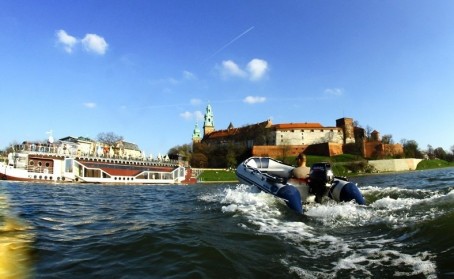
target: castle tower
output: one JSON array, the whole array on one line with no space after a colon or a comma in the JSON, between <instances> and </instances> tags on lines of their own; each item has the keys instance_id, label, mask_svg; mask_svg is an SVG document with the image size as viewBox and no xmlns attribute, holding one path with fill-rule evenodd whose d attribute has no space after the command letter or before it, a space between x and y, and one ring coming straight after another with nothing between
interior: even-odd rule
<instances>
[{"instance_id":1,"label":"castle tower","mask_svg":"<svg viewBox=\"0 0 454 279\"><path fill-rule=\"evenodd\" d=\"M204 135L208 135L209 134L215 130L214 123L214 118L212 110L210 105L208 104L204 118L204 125L203 127L204 131Z\"/></svg>"},{"instance_id":2,"label":"castle tower","mask_svg":"<svg viewBox=\"0 0 454 279\"><path fill-rule=\"evenodd\" d=\"M193 143L197 143L201 142L201 132L198 126L198 123L196 123L193 133L192 138Z\"/></svg>"},{"instance_id":3,"label":"castle tower","mask_svg":"<svg viewBox=\"0 0 454 279\"><path fill-rule=\"evenodd\" d=\"M376 130L374 130L371 134L371 141L380 141L380 133Z\"/></svg>"},{"instance_id":4,"label":"castle tower","mask_svg":"<svg viewBox=\"0 0 454 279\"><path fill-rule=\"evenodd\" d=\"M336 120L336 127L338 127L342 128L344 136L344 144L353 143L355 142L354 127L352 118L345 118L345 117Z\"/></svg>"}]
</instances>

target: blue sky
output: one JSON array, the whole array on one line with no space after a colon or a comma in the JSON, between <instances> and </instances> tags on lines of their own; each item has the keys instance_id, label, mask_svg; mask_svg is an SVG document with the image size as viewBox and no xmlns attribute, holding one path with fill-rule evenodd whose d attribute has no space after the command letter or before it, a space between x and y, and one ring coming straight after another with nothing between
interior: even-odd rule
<instances>
[{"instance_id":1,"label":"blue sky","mask_svg":"<svg viewBox=\"0 0 454 279\"><path fill-rule=\"evenodd\" d=\"M113 132L136 144L147 153L165 153L173 146L190 143L195 122L202 126L201 118L208 103L212 105L216 129L226 129L231 121L236 127L272 119L275 124L293 122L318 122L325 126L335 126L335 119L349 117L384 134L391 134L396 143L404 139L417 141L421 149L426 149L428 144L448 150L454 143L453 115L454 81L454 1L386 1L322 1L187 1L103 1L0 1L0 88L2 121L0 139L0 149L16 141L45 139L51 129L54 137L83 136L94 138L101 132Z\"/></svg>"}]
</instances>

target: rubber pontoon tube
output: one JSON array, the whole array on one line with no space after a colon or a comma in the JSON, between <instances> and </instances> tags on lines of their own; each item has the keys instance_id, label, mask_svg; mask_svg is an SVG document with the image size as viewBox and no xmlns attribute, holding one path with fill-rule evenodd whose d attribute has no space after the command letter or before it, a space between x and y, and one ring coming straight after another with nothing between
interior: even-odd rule
<instances>
[{"instance_id":1,"label":"rubber pontoon tube","mask_svg":"<svg viewBox=\"0 0 454 279\"><path fill-rule=\"evenodd\" d=\"M275 195L285 200L286 203L289 208L300 214L304 213L303 212L302 202L300 194L296 187L290 185L286 185L280 189L279 190Z\"/></svg>"},{"instance_id":2,"label":"rubber pontoon tube","mask_svg":"<svg viewBox=\"0 0 454 279\"><path fill-rule=\"evenodd\" d=\"M356 184L355 184L351 182L340 180L335 180L331 189L330 188L329 197L339 202L348 202L352 200L355 200L357 204L364 205L365 203L364 197L362 195Z\"/></svg>"}]
</instances>

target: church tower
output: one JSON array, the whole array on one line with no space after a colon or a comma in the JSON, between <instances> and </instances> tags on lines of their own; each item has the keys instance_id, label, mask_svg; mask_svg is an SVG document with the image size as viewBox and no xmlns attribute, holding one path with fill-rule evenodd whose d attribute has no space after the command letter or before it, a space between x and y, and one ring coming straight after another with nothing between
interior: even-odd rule
<instances>
[{"instance_id":1,"label":"church tower","mask_svg":"<svg viewBox=\"0 0 454 279\"><path fill-rule=\"evenodd\" d=\"M192 138L193 143L200 143L201 141L201 132L198 126L198 123L196 123L193 133Z\"/></svg>"},{"instance_id":2,"label":"church tower","mask_svg":"<svg viewBox=\"0 0 454 279\"><path fill-rule=\"evenodd\" d=\"M212 110L210 104L208 104L204 118L204 127L203 125L204 132L204 136L208 135L209 134L215 130L214 123L214 118Z\"/></svg>"}]
</instances>

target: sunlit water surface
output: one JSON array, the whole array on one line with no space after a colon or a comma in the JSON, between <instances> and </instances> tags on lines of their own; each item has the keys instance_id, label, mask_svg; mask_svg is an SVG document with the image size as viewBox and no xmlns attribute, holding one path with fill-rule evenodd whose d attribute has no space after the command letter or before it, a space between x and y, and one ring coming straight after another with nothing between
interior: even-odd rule
<instances>
[{"instance_id":1,"label":"sunlit water surface","mask_svg":"<svg viewBox=\"0 0 454 279\"><path fill-rule=\"evenodd\" d=\"M304 216L296 215L277 199L250 186L235 184L178 186L142 186L47 184L0 182L0 278L388 278L393 277L410 278L454 278L454 168L438 170L358 177L351 180L358 184L367 201L366 207L350 203L337 204L333 202L306 205Z\"/></svg>"}]
</instances>

